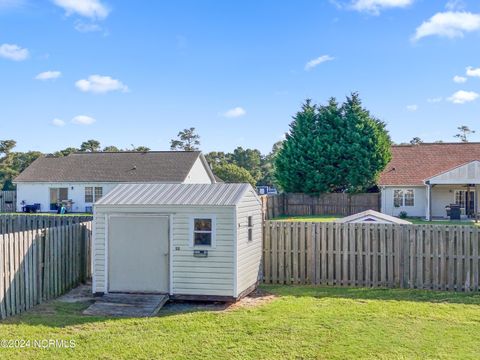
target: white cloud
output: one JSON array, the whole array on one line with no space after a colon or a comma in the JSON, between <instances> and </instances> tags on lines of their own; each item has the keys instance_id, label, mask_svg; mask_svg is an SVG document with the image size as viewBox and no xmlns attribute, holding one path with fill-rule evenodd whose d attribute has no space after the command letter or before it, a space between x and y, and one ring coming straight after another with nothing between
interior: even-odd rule
<instances>
[{"instance_id":1,"label":"white cloud","mask_svg":"<svg viewBox=\"0 0 480 360\"><path fill-rule=\"evenodd\" d=\"M403 8L413 4L414 0L353 0L350 7L355 10L362 12L367 12L376 15L378 15L382 10L390 8Z\"/></svg>"},{"instance_id":2,"label":"white cloud","mask_svg":"<svg viewBox=\"0 0 480 360\"><path fill-rule=\"evenodd\" d=\"M456 92L447 100L455 104L462 104L474 101L480 96L478 93L471 91L467 91L461 90Z\"/></svg>"},{"instance_id":3,"label":"white cloud","mask_svg":"<svg viewBox=\"0 0 480 360\"><path fill-rule=\"evenodd\" d=\"M462 0L449 0L445 6L446 9L450 11L460 10L464 10L466 7L466 3Z\"/></svg>"},{"instance_id":4,"label":"white cloud","mask_svg":"<svg viewBox=\"0 0 480 360\"><path fill-rule=\"evenodd\" d=\"M456 83L462 84L460 83L465 83L467 82L467 78L465 77L456 75L456 76L453 77L453 81Z\"/></svg>"},{"instance_id":5,"label":"white cloud","mask_svg":"<svg viewBox=\"0 0 480 360\"><path fill-rule=\"evenodd\" d=\"M308 71L325 62L331 61L335 58L329 55L323 55L319 57L311 60L306 63L305 67L304 67L306 71Z\"/></svg>"},{"instance_id":6,"label":"white cloud","mask_svg":"<svg viewBox=\"0 0 480 360\"><path fill-rule=\"evenodd\" d=\"M466 68L466 75L472 77L480 77L480 68L474 68L470 66Z\"/></svg>"},{"instance_id":7,"label":"white cloud","mask_svg":"<svg viewBox=\"0 0 480 360\"><path fill-rule=\"evenodd\" d=\"M93 19L103 19L107 17L110 11L110 9L99 0L53 0L54 3L65 10L67 16L75 14L85 17Z\"/></svg>"},{"instance_id":8,"label":"white cloud","mask_svg":"<svg viewBox=\"0 0 480 360\"><path fill-rule=\"evenodd\" d=\"M60 77L61 76L61 72L59 71L46 71L38 74L35 78L37 80L45 80L56 79Z\"/></svg>"},{"instance_id":9,"label":"white cloud","mask_svg":"<svg viewBox=\"0 0 480 360\"><path fill-rule=\"evenodd\" d=\"M427 102L430 103L438 103L442 101L442 98L440 97L433 97L435 98L431 98L427 99Z\"/></svg>"},{"instance_id":10,"label":"white cloud","mask_svg":"<svg viewBox=\"0 0 480 360\"><path fill-rule=\"evenodd\" d=\"M56 118L51 121L51 125L59 127L62 127L66 125L65 121L61 119Z\"/></svg>"},{"instance_id":11,"label":"white cloud","mask_svg":"<svg viewBox=\"0 0 480 360\"><path fill-rule=\"evenodd\" d=\"M85 115L77 115L79 116L75 116L71 121L72 123L80 125L90 125L97 121L93 118Z\"/></svg>"},{"instance_id":12,"label":"white cloud","mask_svg":"<svg viewBox=\"0 0 480 360\"><path fill-rule=\"evenodd\" d=\"M411 112L414 112L418 110L419 106L415 104L410 105L406 106L406 109Z\"/></svg>"},{"instance_id":13,"label":"white cloud","mask_svg":"<svg viewBox=\"0 0 480 360\"><path fill-rule=\"evenodd\" d=\"M85 33L90 32L96 32L101 31L103 30L101 26L95 23L85 23L81 21L76 21L74 27L77 31Z\"/></svg>"},{"instance_id":14,"label":"white cloud","mask_svg":"<svg viewBox=\"0 0 480 360\"><path fill-rule=\"evenodd\" d=\"M16 61L21 61L26 59L29 57L29 53L28 49L24 48L21 48L20 46L13 44L3 44L1 45L0 46L0 57Z\"/></svg>"},{"instance_id":15,"label":"white cloud","mask_svg":"<svg viewBox=\"0 0 480 360\"><path fill-rule=\"evenodd\" d=\"M76 81L75 85L80 91L87 92L97 93L97 94L110 92L111 91L116 91L127 92L129 91L128 87L119 80L108 77L110 76L92 75L87 79L83 79Z\"/></svg>"},{"instance_id":16,"label":"white cloud","mask_svg":"<svg viewBox=\"0 0 480 360\"><path fill-rule=\"evenodd\" d=\"M428 20L424 22L416 29L416 33L412 38L413 41L417 41L422 38L435 35L437 36L450 38L463 37L465 33L480 30L480 14L476 14L468 12L450 12L437 13Z\"/></svg>"},{"instance_id":17,"label":"white cloud","mask_svg":"<svg viewBox=\"0 0 480 360\"><path fill-rule=\"evenodd\" d=\"M241 107L236 107L227 111L222 114L221 115L228 118L237 118L246 115L246 110Z\"/></svg>"}]
</instances>

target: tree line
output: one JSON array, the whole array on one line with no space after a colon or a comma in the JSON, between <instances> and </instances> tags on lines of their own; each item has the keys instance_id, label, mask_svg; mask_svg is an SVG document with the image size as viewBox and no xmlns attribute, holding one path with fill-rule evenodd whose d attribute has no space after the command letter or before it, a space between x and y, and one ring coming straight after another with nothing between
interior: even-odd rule
<instances>
[{"instance_id":1,"label":"tree line","mask_svg":"<svg viewBox=\"0 0 480 360\"><path fill-rule=\"evenodd\" d=\"M390 160L392 142L384 122L376 118L364 107L357 93L353 93L340 103L333 97L325 104L314 104L311 100L307 100L295 115L284 140L276 142L268 154L263 154L257 149L238 147L231 152L214 151L204 154L216 176L226 182L247 182L253 185L274 185L287 192L317 193L334 192L356 192L375 191L378 177ZM15 189L12 180L37 158L43 154L37 151L19 152L13 151L17 143L13 140L2 140L0 144L0 183L4 190ZM76 152L90 152L151 151L147 146L134 146L124 149L113 146L101 147L100 141L91 139L84 142L78 147L68 147L48 155L57 157L66 156ZM201 139L195 128L191 127L180 131L175 138L170 140L170 149L176 151L196 151L200 149ZM468 136L476 132L465 126L460 126L455 137L462 142L468 142ZM419 144L423 142L420 138L414 137L409 144Z\"/></svg>"}]
</instances>

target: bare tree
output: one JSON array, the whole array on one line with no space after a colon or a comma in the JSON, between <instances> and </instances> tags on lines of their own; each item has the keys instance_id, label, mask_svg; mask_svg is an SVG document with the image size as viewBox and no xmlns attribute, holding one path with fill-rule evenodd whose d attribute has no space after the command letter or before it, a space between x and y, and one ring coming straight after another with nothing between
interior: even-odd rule
<instances>
[{"instance_id":1,"label":"bare tree","mask_svg":"<svg viewBox=\"0 0 480 360\"><path fill-rule=\"evenodd\" d=\"M177 139L172 139L170 143L171 150L195 151L199 150L198 145L200 145L200 136L194 132L196 128L192 127L181 131L177 134Z\"/></svg>"},{"instance_id":2,"label":"bare tree","mask_svg":"<svg viewBox=\"0 0 480 360\"><path fill-rule=\"evenodd\" d=\"M468 126L464 125L461 126L457 128L459 132L458 134L454 135L454 137L458 138L463 142L468 142L468 135L475 133L475 131L470 129Z\"/></svg>"}]
</instances>

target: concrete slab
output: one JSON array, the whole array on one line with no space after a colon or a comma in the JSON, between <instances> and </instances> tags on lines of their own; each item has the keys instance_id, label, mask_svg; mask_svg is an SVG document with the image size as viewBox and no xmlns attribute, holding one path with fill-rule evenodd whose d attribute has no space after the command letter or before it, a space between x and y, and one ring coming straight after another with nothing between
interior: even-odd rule
<instances>
[{"instance_id":1,"label":"concrete slab","mask_svg":"<svg viewBox=\"0 0 480 360\"><path fill-rule=\"evenodd\" d=\"M95 303L86 309L82 314L89 315L118 317L147 317L156 315L158 312L169 299L168 295L152 294L123 294L106 294L95 299Z\"/></svg>"}]
</instances>

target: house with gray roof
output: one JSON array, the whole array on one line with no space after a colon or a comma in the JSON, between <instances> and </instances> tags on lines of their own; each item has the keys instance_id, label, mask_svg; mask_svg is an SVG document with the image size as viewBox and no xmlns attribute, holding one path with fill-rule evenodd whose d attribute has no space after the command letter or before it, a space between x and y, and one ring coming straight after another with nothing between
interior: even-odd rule
<instances>
[{"instance_id":1,"label":"house with gray roof","mask_svg":"<svg viewBox=\"0 0 480 360\"><path fill-rule=\"evenodd\" d=\"M187 152L179 151L153 151L151 152L86 152L76 153L63 157L55 157L47 156L38 158L13 181L17 187L17 211L21 211L28 205L33 206L42 212L56 212L62 204L71 212L91 212L93 204L113 189L117 184L142 183L156 183L211 184L217 182L203 154L198 151Z\"/></svg>"}]
</instances>

